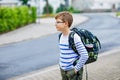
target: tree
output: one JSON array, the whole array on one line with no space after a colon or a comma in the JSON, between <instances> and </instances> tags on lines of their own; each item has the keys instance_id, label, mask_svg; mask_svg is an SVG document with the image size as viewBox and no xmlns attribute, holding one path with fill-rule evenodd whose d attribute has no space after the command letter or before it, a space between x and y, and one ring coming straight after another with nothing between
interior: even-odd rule
<instances>
[{"instance_id":1,"label":"tree","mask_svg":"<svg viewBox=\"0 0 120 80\"><path fill-rule=\"evenodd\" d=\"M53 13L53 7L50 5L45 5L43 9L43 14L49 14Z\"/></svg>"},{"instance_id":2,"label":"tree","mask_svg":"<svg viewBox=\"0 0 120 80\"><path fill-rule=\"evenodd\" d=\"M53 7L50 5L48 0L43 0L47 3L46 4L44 8L43 14L47 14L48 15L52 13L53 13Z\"/></svg>"},{"instance_id":3,"label":"tree","mask_svg":"<svg viewBox=\"0 0 120 80\"><path fill-rule=\"evenodd\" d=\"M27 5L28 1L29 0L19 0L23 2L22 3L23 5Z\"/></svg>"},{"instance_id":4,"label":"tree","mask_svg":"<svg viewBox=\"0 0 120 80\"><path fill-rule=\"evenodd\" d=\"M48 15L49 13L49 4L48 0L46 0L46 11Z\"/></svg>"},{"instance_id":5,"label":"tree","mask_svg":"<svg viewBox=\"0 0 120 80\"><path fill-rule=\"evenodd\" d=\"M49 4L48 0L44 0L46 1L46 13L49 14Z\"/></svg>"}]
</instances>

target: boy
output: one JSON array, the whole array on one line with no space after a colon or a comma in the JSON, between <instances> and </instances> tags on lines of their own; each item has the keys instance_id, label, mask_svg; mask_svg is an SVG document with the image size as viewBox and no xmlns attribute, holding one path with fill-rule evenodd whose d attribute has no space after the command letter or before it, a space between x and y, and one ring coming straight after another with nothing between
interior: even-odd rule
<instances>
[{"instance_id":1,"label":"boy","mask_svg":"<svg viewBox=\"0 0 120 80\"><path fill-rule=\"evenodd\" d=\"M84 65L88 58L88 54L79 36L75 33L74 38L75 45L77 50L80 55L80 56L72 50L73 49L69 47L69 43L68 41L69 37L68 39L70 32L71 34L70 26L72 25L73 19L72 15L69 12L66 11L58 13L55 17L56 23L55 25L58 32L59 31L63 34L60 37L59 44L60 52L60 56L59 63L61 72L62 80L82 80L83 69L83 65ZM77 60L79 61L75 64L72 64Z\"/></svg>"}]
</instances>

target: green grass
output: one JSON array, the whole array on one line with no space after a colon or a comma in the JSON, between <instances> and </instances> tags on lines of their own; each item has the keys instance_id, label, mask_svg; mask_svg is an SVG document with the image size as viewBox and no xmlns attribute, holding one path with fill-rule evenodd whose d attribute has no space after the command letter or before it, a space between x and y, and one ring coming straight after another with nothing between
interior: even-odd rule
<instances>
[{"instance_id":1,"label":"green grass","mask_svg":"<svg viewBox=\"0 0 120 80\"><path fill-rule=\"evenodd\" d=\"M51 17L55 17L55 14L42 14L44 15L40 16L40 18L46 18Z\"/></svg>"},{"instance_id":2,"label":"green grass","mask_svg":"<svg viewBox=\"0 0 120 80\"><path fill-rule=\"evenodd\" d=\"M120 12L118 12L117 11L116 16L120 16Z\"/></svg>"}]
</instances>

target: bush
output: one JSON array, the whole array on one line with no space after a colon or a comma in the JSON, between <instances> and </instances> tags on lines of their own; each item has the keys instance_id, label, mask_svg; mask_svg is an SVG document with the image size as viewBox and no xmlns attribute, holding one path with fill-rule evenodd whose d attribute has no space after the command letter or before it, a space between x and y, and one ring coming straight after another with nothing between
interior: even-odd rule
<instances>
[{"instance_id":1,"label":"bush","mask_svg":"<svg viewBox=\"0 0 120 80\"><path fill-rule=\"evenodd\" d=\"M20 7L16 7L12 8L6 7L0 7L0 33L7 32L13 30L14 30L19 27L21 27L25 25L36 21L36 8L34 7L30 7L30 8L26 6L22 6Z\"/></svg>"},{"instance_id":2,"label":"bush","mask_svg":"<svg viewBox=\"0 0 120 80\"><path fill-rule=\"evenodd\" d=\"M48 13L47 10L47 5L45 5L43 9L43 14L49 14L53 13L53 7L50 5L48 5Z\"/></svg>"},{"instance_id":3,"label":"bush","mask_svg":"<svg viewBox=\"0 0 120 80\"><path fill-rule=\"evenodd\" d=\"M36 22L37 14L36 16L37 12L36 14L37 9L35 7L31 7L30 10L32 11L28 13L30 14L29 17L31 18L30 22Z\"/></svg>"},{"instance_id":4,"label":"bush","mask_svg":"<svg viewBox=\"0 0 120 80\"><path fill-rule=\"evenodd\" d=\"M61 3L60 7L57 8L56 13L63 11L68 11L72 13L80 13L80 11L78 10L76 10L72 7L70 7L66 8L66 6L62 4Z\"/></svg>"},{"instance_id":5,"label":"bush","mask_svg":"<svg viewBox=\"0 0 120 80\"><path fill-rule=\"evenodd\" d=\"M7 26L7 22L4 20L0 19L0 33L6 32L9 31L8 27ZM2 24L1 25L1 23L2 23Z\"/></svg>"},{"instance_id":6,"label":"bush","mask_svg":"<svg viewBox=\"0 0 120 80\"><path fill-rule=\"evenodd\" d=\"M67 10L72 13L74 12L74 8L72 7L68 7Z\"/></svg>"},{"instance_id":7,"label":"bush","mask_svg":"<svg viewBox=\"0 0 120 80\"><path fill-rule=\"evenodd\" d=\"M66 5L60 4L60 7L57 8L56 13L63 11L68 11L66 7L64 6Z\"/></svg>"}]
</instances>

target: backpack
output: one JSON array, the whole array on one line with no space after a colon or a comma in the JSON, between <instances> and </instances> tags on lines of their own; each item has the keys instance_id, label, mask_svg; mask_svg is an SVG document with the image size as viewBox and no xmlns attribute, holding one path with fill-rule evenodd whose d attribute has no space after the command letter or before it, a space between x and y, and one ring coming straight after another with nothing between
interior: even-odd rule
<instances>
[{"instance_id":1,"label":"backpack","mask_svg":"<svg viewBox=\"0 0 120 80\"><path fill-rule=\"evenodd\" d=\"M98 38L89 31L85 29L76 28L72 28L71 31L72 31L69 35L69 37L68 41L69 39L69 44L70 46L69 47L73 49L75 52L76 53L79 55L75 46L74 41L74 34L76 33L80 36L81 40L83 43L85 47L88 52L88 59L85 64L91 63L96 61L98 57L98 53L101 48L101 44ZM60 38L60 37L62 33L60 34L59 35L59 40Z\"/></svg>"}]
</instances>

